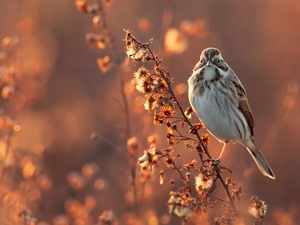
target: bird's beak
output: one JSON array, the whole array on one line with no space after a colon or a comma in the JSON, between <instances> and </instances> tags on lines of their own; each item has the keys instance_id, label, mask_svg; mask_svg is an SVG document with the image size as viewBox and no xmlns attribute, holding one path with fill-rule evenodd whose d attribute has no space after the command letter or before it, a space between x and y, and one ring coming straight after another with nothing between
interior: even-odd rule
<instances>
[{"instance_id":1,"label":"bird's beak","mask_svg":"<svg viewBox=\"0 0 300 225\"><path fill-rule=\"evenodd\" d=\"M206 65L210 67L211 66L213 65L212 61L209 59L206 64Z\"/></svg>"}]
</instances>

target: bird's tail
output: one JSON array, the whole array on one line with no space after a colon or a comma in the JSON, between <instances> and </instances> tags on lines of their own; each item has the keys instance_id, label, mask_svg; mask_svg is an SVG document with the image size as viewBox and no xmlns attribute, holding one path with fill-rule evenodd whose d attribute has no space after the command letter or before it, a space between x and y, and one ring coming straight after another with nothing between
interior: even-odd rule
<instances>
[{"instance_id":1,"label":"bird's tail","mask_svg":"<svg viewBox=\"0 0 300 225\"><path fill-rule=\"evenodd\" d=\"M275 175L273 171L267 162L262 153L257 147L255 143L251 141L251 143L247 142L248 143L243 143L253 158L263 175L267 176L272 179L275 179Z\"/></svg>"}]
</instances>

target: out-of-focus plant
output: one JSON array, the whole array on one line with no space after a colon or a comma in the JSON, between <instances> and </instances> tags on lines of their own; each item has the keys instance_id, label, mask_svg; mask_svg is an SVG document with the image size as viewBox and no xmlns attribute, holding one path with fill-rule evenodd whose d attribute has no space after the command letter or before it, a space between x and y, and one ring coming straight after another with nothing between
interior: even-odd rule
<instances>
[{"instance_id":1,"label":"out-of-focus plant","mask_svg":"<svg viewBox=\"0 0 300 225\"><path fill-rule=\"evenodd\" d=\"M88 43L96 45L100 49L104 49L106 48L111 49L112 58L108 55L97 59L97 63L99 68L102 73L106 73L113 68L115 68L117 76L119 80L120 88L119 88L122 100L122 107L124 119L124 123L123 130L124 136L128 139L131 135L130 119L129 112L129 108L127 98L125 92L125 85L124 70L122 70L122 63L123 63L115 45L115 41L111 32L107 24L106 17L106 9L112 4L113 0L98 0L91 4L86 0L75 0L75 4L77 8L80 12L93 15L93 20L92 20L94 27L98 28L99 32L97 34L91 33L86 34L86 40Z\"/></svg>"},{"instance_id":2,"label":"out-of-focus plant","mask_svg":"<svg viewBox=\"0 0 300 225\"><path fill-rule=\"evenodd\" d=\"M46 150L43 146L37 145L31 152L16 145L17 133L22 132L22 126L18 121L16 116L25 108L31 105L37 98L37 92L43 88L43 82L36 79L33 75L37 71L32 71L28 63L25 69L23 62L19 59L23 52L19 45L21 41L19 37L5 37L2 41L2 51L0 51L0 88L1 92L0 105L0 172L0 196L3 201L0 213L1 223L6 224L32 224L38 221L33 215L34 210L36 210L41 200L42 192L52 189L52 181L43 170L44 155ZM27 88L32 84L36 84L30 89Z\"/></svg>"},{"instance_id":3,"label":"out-of-focus plant","mask_svg":"<svg viewBox=\"0 0 300 225\"><path fill-rule=\"evenodd\" d=\"M122 130L123 135L127 141L128 156L129 160L130 182L132 188L133 204L137 211L137 201L136 178L136 163L138 144L136 137L131 137L132 130L130 120L130 114L129 105L126 93L126 86L125 79L126 71L125 69L128 65L128 60L123 62L115 45L115 41L106 21L106 11L113 1L108 0L98 0L93 3L90 3L86 0L75 0L75 5L80 12L93 15L93 19L92 20L94 27L98 29L98 33L88 33L86 36L86 41L91 44L97 46L100 50L105 49L109 49L112 56L106 55L103 57L97 59L97 64L102 74L114 69L116 72L119 83L119 87L121 99L119 102L121 105L124 120L123 131ZM108 209L99 216L99 222L106 224L117 224L118 222L112 210ZM90 138L95 140L99 137L95 134Z\"/></svg>"}]
</instances>

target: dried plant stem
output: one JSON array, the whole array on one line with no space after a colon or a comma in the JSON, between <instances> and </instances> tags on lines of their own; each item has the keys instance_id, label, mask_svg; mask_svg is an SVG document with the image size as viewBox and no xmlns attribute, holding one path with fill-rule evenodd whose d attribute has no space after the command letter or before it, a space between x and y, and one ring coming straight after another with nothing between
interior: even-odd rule
<instances>
[{"instance_id":1,"label":"dried plant stem","mask_svg":"<svg viewBox=\"0 0 300 225\"><path fill-rule=\"evenodd\" d=\"M164 155L164 157L165 157L169 160L170 160L171 163L174 168L172 169L175 169L178 173L180 177L184 184L185 182L186 184L186 179L185 178L182 174L180 169L176 166L176 164L172 159L170 155Z\"/></svg>"},{"instance_id":2,"label":"dried plant stem","mask_svg":"<svg viewBox=\"0 0 300 225\"><path fill-rule=\"evenodd\" d=\"M173 91L170 80L166 77L165 78L164 72L168 73L167 71L163 71L159 70L160 73L163 78L167 84L168 85L168 89L170 93L174 99L176 103L178 108L179 108L180 112L183 117L185 122L190 126L192 126L192 124L188 119L186 116ZM217 172L217 177L221 182L230 201L231 206L232 206L234 211L236 215L238 215L238 211L234 203L234 201L229 190L228 186L221 175L219 171L217 169L216 174ZM201 138L198 132L195 133L195 134L197 138L200 145L201 145L209 159L213 159L212 158L206 146L201 139ZM157 58L154 55L152 51L149 47L150 46L146 46L147 50L150 52L152 59L157 67L159 67L159 62ZM202 162L202 153L198 152L199 156L201 159Z\"/></svg>"},{"instance_id":3,"label":"dried plant stem","mask_svg":"<svg viewBox=\"0 0 300 225\"><path fill-rule=\"evenodd\" d=\"M163 2L165 2L165 3L162 21L161 30L161 44L160 46L162 51L164 55L164 60L167 66L170 63L172 55L168 54L165 54L164 47L164 36L166 33L172 26L174 18L174 13L176 9L178 4L178 0L168 0Z\"/></svg>"},{"instance_id":4,"label":"dried plant stem","mask_svg":"<svg viewBox=\"0 0 300 225\"><path fill-rule=\"evenodd\" d=\"M129 139L131 136L130 115L129 110L129 106L127 98L125 91L125 83L124 74L121 69L120 66L120 56L114 45L113 44L112 49L117 65L116 69L117 71L117 75L119 82L120 87L120 91L123 103L124 123L124 134L126 139ZM131 177L131 183L133 194L135 211L139 210L138 209L137 189L136 188L136 158L129 160L129 164ZM108 28L107 27L108 32L110 35L110 39L113 40L113 38Z\"/></svg>"},{"instance_id":5,"label":"dried plant stem","mask_svg":"<svg viewBox=\"0 0 300 225\"><path fill-rule=\"evenodd\" d=\"M3 160L2 165L1 173L0 178L0 183L2 182L4 177L5 171L6 170L5 167L5 161L9 153L9 149L11 145L11 138L13 134L13 132L10 132L7 136L6 138L5 136L5 151Z\"/></svg>"},{"instance_id":6,"label":"dried plant stem","mask_svg":"<svg viewBox=\"0 0 300 225\"><path fill-rule=\"evenodd\" d=\"M120 87L120 91L123 103L124 121L124 132L126 139L129 139L131 137L131 133L130 118L129 107L127 97L124 89L125 85L124 74L123 74L119 64L117 67L117 74L119 81Z\"/></svg>"},{"instance_id":7,"label":"dried plant stem","mask_svg":"<svg viewBox=\"0 0 300 225\"><path fill-rule=\"evenodd\" d=\"M14 132L11 128L10 130L5 138L5 149L2 166L0 178L0 183L2 182L4 177L6 168L5 167L5 161L8 156L9 152L9 148L11 147L11 139L13 135ZM4 65L5 63L5 67L9 67L9 62L12 56L13 51L12 47L7 53L7 55ZM7 107L6 109L9 116L12 117L12 107L10 99L8 99L7 102Z\"/></svg>"},{"instance_id":8,"label":"dried plant stem","mask_svg":"<svg viewBox=\"0 0 300 225\"><path fill-rule=\"evenodd\" d=\"M213 195L209 195L213 198L217 200L215 201L220 201L226 203L226 204L230 204L231 203L220 198L212 196Z\"/></svg>"},{"instance_id":9,"label":"dried plant stem","mask_svg":"<svg viewBox=\"0 0 300 225\"><path fill-rule=\"evenodd\" d=\"M129 160L129 164L131 180L132 191L133 193L133 198L135 210L136 212L138 209L138 204L137 195L136 178L136 161L137 161L136 157L130 157Z\"/></svg>"},{"instance_id":10,"label":"dried plant stem","mask_svg":"<svg viewBox=\"0 0 300 225\"><path fill-rule=\"evenodd\" d=\"M102 28L105 35L105 36L109 38L110 49L111 49L114 56L114 58L116 65L116 69L117 75L119 82L120 88L120 92L123 103L122 108L123 106L124 120L124 134L126 139L129 139L131 136L130 115L129 110L129 106L126 94L124 89L125 85L125 76L121 68L120 69L121 62L121 58L115 46L115 42L112 34L108 26L107 25L105 17L105 13L103 9L103 4L101 0L97 0L100 10L98 11L98 15L102 18L103 22Z\"/></svg>"},{"instance_id":11,"label":"dried plant stem","mask_svg":"<svg viewBox=\"0 0 300 225\"><path fill-rule=\"evenodd\" d=\"M162 43L164 40L163 36L166 32L172 25L174 16L174 12L176 8L177 4L177 0L167 0L166 2L165 0L165 5L163 15L161 29L161 37ZM172 2L173 1L175 2Z\"/></svg>"},{"instance_id":12,"label":"dried plant stem","mask_svg":"<svg viewBox=\"0 0 300 225\"><path fill-rule=\"evenodd\" d=\"M123 133L126 140L127 140L131 137L131 133L130 116L128 100L125 91L125 75L122 70L121 65L121 58L115 45L114 37L113 37L112 33L107 25L105 13L103 5L102 0L97 0L97 3L99 7L99 9L97 13L101 18L103 22L102 27L104 36L108 38L109 42L109 48L111 49L116 67L116 72L119 83L120 92L122 100L121 106L122 106L124 122ZM131 179L131 183L133 194L135 211L137 211L138 207L137 193L136 186L136 157L133 157L129 156L129 167Z\"/></svg>"}]
</instances>

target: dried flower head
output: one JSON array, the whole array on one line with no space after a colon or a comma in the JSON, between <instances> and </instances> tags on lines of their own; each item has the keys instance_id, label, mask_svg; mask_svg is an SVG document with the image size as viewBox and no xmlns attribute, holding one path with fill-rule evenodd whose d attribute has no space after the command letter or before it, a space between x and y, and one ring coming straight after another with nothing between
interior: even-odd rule
<instances>
[{"instance_id":1,"label":"dried flower head","mask_svg":"<svg viewBox=\"0 0 300 225\"><path fill-rule=\"evenodd\" d=\"M76 0L75 3L75 5L80 12L84 13L88 13L88 5L86 0Z\"/></svg>"},{"instance_id":2,"label":"dried flower head","mask_svg":"<svg viewBox=\"0 0 300 225\"><path fill-rule=\"evenodd\" d=\"M196 202L196 200L195 199L188 196L184 193L174 192L171 191L170 193L170 197L167 204L168 204L169 212L170 214L174 214L181 218L185 220L187 220L193 216L194 214L194 212L192 210Z\"/></svg>"},{"instance_id":3,"label":"dried flower head","mask_svg":"<svg viewBox=\"0 0 300 225\"><path fill-rule=\"evenodd\" d=\"M91 44L94 44L99 42L103 42L103 43L105 42L105 38L101 35L96 34L92 33L87 33L85 37L87 42Z\"/></svg>"},{"instance_id":4,"label":"dried flower head","mask_svg":"<svg viewBox=\"0 0 300 225\"><path fill-rule=\"evenodd\" d=\"M10 86L6 86L2 88L2 97L6 99L11 98L14 92L14 88Z\"/></svg>"},{"instance_id":5,"label":"dried flower head","mask_svg":"<svg viewBox=\"0 0 300 225\"><path fill-rule=\"evenodd\" d=\"M88 179L93 177L99 170L99 166L97 164L93 163L88 163L83 166L81 171L83 176Z\"/></svg>"},{"instance_id":6,"label":"dried flower head","mask_svg":"<svg viewBox=\"0 0 300 225\"><path fill-rule=\"evenodd\" d=\"M248 212L257 219L263 219L265 216L267 212L268 207L265 203L265 201L261 200L256 196L252 196L251 199L253 203L249 206Z\"/></svg>"},{"instance_id":7,"label":"dried flower head","mask_svg":"<svg viewBox=\"0 0 300 225\"><path fill-rule=\"evenodd\" d=\"M150 111L152 111L156 106L156 102L155 98L151 97L148 99L147 100L144 105L145 109L145 110Z\"/></svg>"},{"instance_id":8,"label":"dried flower head","mask_svg":"<svg viewBox=\"0 0 300 225\"><path fill-rule=\"evenodd\" d=\"M2 44L3 48L10 48L11 47L13 43L11 38L10 37L6 37L2 40Z\"/></svg>"},{"instance_id":9,"label":"dried flower head","mask_svg":"<svg viewBox=\"0 0 300 225\"><path fill-rule=\"evenodd\" d=\"M35 164L31 162L27 162L23 168L23 169L22 173L24 178L29 178L34 177L32 176L36 174L36 171L37 169Z\"/></svg>"},{"instance_id":10,"label":"dried flower head","mask_svg":"<svg viewBox=\"0 0 300 225\"><path fill-rule=\"evenodd\" d=\"M141 168L141 170L151 170L153 166L157 165L156 164L157 158L157 149L154 147L144 151L144 155L138 158L138 162Z\"/></svg>"},{"instance_id":11,"label":"dried flower head","mask_svg":"<svg viewBox=\"0 0 300 225\"><path fill-rule=\"evenodd\" d=\"M157 125L163 124L164 120L165 117L160 114L162 113L157 113L156 109L154 112L154 118L153 123Z\"/></svg>"},{"instance_id":12,"label":"dried flower head","mask_svg":"<svg viewBox=\"0 0 300 225\"><path fill-rule=\"evenodd\" d=\"M153 78L152 78L150 73L146 68L142 67L141 66L138 71L134 73L134 75L136 83L136 88L139 92L143 93L152 91L151 90L151 83L153 82Z\"/></svg>"},{"instance_id":13,"label":"dried flower head","mask_svg":"<svg viewBox=\"0 0 300 225\"><path fill-rule=\"evenodd\" d=\"M159 141L159 136L156 134L151 134L153 135L149 135L147 139L148 143L153 144L157 144Z\"/></svg>"},{"instance_id":14,"label":"dried flower head","mask_svg":"<svg viewBox=\"0 0 300 225\"><path fill-rule=\"evenodd\" d=\"M204 134L201 138L202 141L204 145L208 145L210 141L210 139L208 135L209 134Z\"/></svg>"},{"instance_id":15,"label":"dried flower head","mask_svg":"<svg viewBox=\"0 0 300 225\"><path fill-rule=\"evenodd\" d=\"M36 182L38 185L42 190L46 190L46 191L51 189L53 184L52 185L52 180L47 176L44 174L39 175L36 179Z\"/></svg>"},{"instance_id":16,"label":"dried flower head","mask_svg":"<svg viewBox=\"0 0 300 225\"><path fill-rule=\"evenodd\" d=\"M53 221L53 225L66 225L70 224L70 219L65 215L59 215L55 217L54 217Z\"/></svg>"},{"instance_id":17,"label":"dried flower head","mask_svg":"<svg viewBox=\"0 0 300 225\"><path fill-rule=\"evenodd\" d=\"M210 177L208 177L203 174L199 174L199 175L195 177L195 187L197 191L197 192L201 192L204 189L210 189L212 187L213 183L213 179Z\"/></svg>"},{"instance_id":18,"label":"dried flower head","mask_svg":"<svg viewBox=\"0 0 300 225\"><path fill-rule=\"evenodd\" d=\"M242 188L240 186L239 188L233 189L231 194L234 200L235 199L237 201L241 198L239 197L246 195L244 194L246 193L242 192Z\"/></svg>"},{"instance_id":19,"label":"dried flower head","mask_svg":"<svg viewBox=\"0 0 300 225\"><path fill-rule=\"evenodd\" d=\"M103 211L99 217L99 220L108 224L114 224L116 221L115 213L111 210L106 210L104 211Z\"/></svg>"},{"instance_id":20,"label":"dried flower head","mask_svg":"<svg viewBox=\"0 0 300 225\"><path fill-rule=\"evenodd\" d=\"M141 46L134 41L131 42L127 45L126 46L127 49L126 53L129 57L138 61L144 61L145 56L146 58L147 52L142 48L141 47Z\"/></svg>"},{"instance_id":21,"label":"dried flower head","mask_svg":"<svg viewBox=\"0 0 300 225\"><path fill-rule=\"evenodd\" d=\"M93 18L93 23L95 27L99 27L103 25L103 20L102 20L100 15L98 15Z\"/></svg>"},{"instance_id":22,"label":"dried flower head","mask_svg":"<svg viewBox=\"0 0 300 225\"><path fill-rule=\"evenodd\" d=\"M113 3L113 0L102 0L103 4L108 7L112 5L111 4Z\"/></svg>"},{"instance_id":23,"label":"dried flower head","mask_svg":"<svg viewBox=\"0 0 300 225\"><path fill-rule=\"evenodd\" d=\"M70 172L67 177L67 180L69 184L73 189L78 190L82 190L85 186L85 182L84 178L80 173L76 172Z\"/></svg>"},{"instance_id":24,"label":"dried flower head","mask_svg":"<svg viewBox=\"0 0 300 225\"><path fill-rule=\"evenodd\" d=\"M97 201L95 197L91 195L87 195L84 199L84 205L87 209L92 210L96 207L97 203Z\"/></svg>"},{"instance_id":25,"label":"dried flower head","mask_svg":"<svg viewBox=\"0 0 300 225\"><path fill-rule=\"evenodd\" d=\"M126 43L126 53L128 56L129 57L137 61L147 61L149 57L145 47L139 42L137 41L130 30L124 30L126 33L125 41ZM151 38L149 42L147 45L149 45L151 44L153 40Z\"/></svg>"},{"instance_id":26,"label":"dried flower head","mask_svg":"<svg viewBox=\"0 0 300 225\"><path fill-rule=\"evenodd\" d=\"M136 137L131 137L131 138L127 140L127 146L128 152L130 156L134 156L136 154L138 147L138 141Z\"/></svg>"},{"instance_id":27,"label":"dried flower head","mask_svg":"<svg viewBox=\"0 0 300 225\"><path fill-rule=\"evenodd\" d=\"M109 186L109 184L106 180L102 179L97 179L94 183L94 187L97 191L101 191Z\"/></svg>"},{"instance_id":28,"label":"dried flower head","mask_svg":"<svg viewBox=\"0 0 300 225\"><path fill-rule=\"evenodd\" d=\"M146 78L151 76L150 72L149 71L149 70L144 67L140 67L142 68L139 68L137 72L134 73L134 76L136 80L142 80L146 79Z\"/></svg>"},{"instance_id":29,"label":"dried flower head","mask_svg":"<svg viewBox=\"0 0 300 225\"><path fill-rule=\"evenodd\" d=\"M188 107L185 111L184 113L187 118L190 119L192 116L193 111L192 107Z\"/></svg>"},{"instance_id":30,"label":"dried flower head","mask_svg":"<svg viewBox=\"0 0 300 225\"><path fill-rule=\"evenodd\" d=\"M164 175L164 170L161 170L160 172L159 181L161 182L158 182L162 185L164 182L164 178L165 180Z\"/></svg>"},{"instance_id":31,"label":"dried flower head","mask_svg":"<svg viewBox=\"0 0 300 225\"><path fill-rule=\"evenodd\" d=\"M189 141L185 141L184 143L185 147L191 150L195 149L194 148L193 143Z\"/></svg>"},{"instance_id":32,"label":"dried flower head","mask_svg":"<svg viewBox=\"0 0 300 225\"><path fill-rule=\"evenodd\" d=\"M230 186L230 187L235 185L232 181L230 177L227 177L226 180L226 185Z\"/></svg>"},{"instance_id":33,"label":"dried flower head","mask_svg":"<svg viewBox=\"0 0 300 225\"><path fill-rule=\"evenodd\" d=\"M104 49L106 46L106 41L107 43L106 38L102 37L99 41L98 39L97 46L99 49Z\"/></svg>"},{"instance_id":34,"label":"dried flower head","mask_svg":"<svg viewBox=\"0 0 300 225\"><path fill-rule=\"evenodd\" d=\"M103 57L105 58L98 58L97 61L98 66L102 73L106 73L107 72L112 68L113 64L110 60L110 57L108 56Z\"/></svg>"},{"instance_id":35,"label":"dried flower head","mask_svg":"<svg viewBox=\"0 0 300 225\"><path fill-rule=\"evenodd\" d=\"M88 5L87 10L88 13L95 14L100 10L100 6L97 4L91 4L93 5Z\"/></svg>"}]
</instances>

